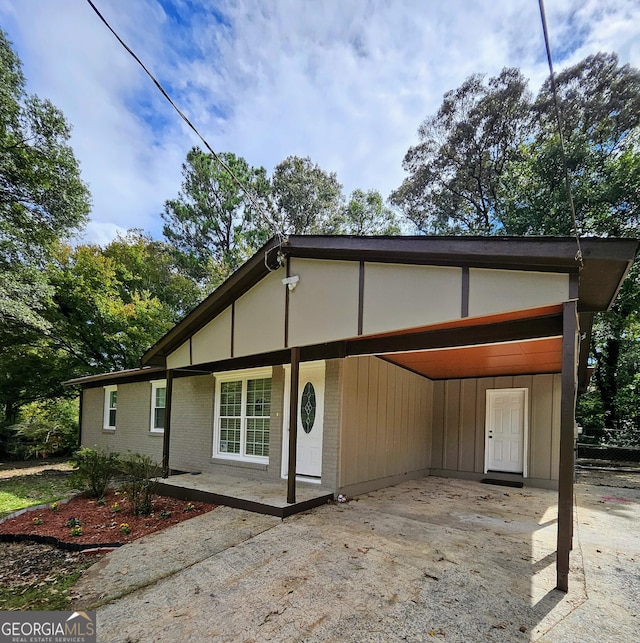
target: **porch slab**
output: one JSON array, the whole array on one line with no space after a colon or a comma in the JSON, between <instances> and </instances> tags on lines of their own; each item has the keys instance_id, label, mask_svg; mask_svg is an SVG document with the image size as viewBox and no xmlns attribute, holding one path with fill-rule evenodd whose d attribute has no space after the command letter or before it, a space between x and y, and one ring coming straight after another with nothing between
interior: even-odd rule
<instances>
[{"instance_id":1,"label":"porch slab","mask_svg":"<svg viewBox=\"0 0 640 643\"><path fill-rule=\"evenodd\" d=\"M193 501L202 501L282 518L323 505L333 499L333 492L321 485L297 481L296 486L296 503L287 503L287 480L273 481L247 479L221 472L211 473L207 472L195 475L190 473L173 475L160 481L158 493L176 498Z\"/></svg>"}]
</instances>

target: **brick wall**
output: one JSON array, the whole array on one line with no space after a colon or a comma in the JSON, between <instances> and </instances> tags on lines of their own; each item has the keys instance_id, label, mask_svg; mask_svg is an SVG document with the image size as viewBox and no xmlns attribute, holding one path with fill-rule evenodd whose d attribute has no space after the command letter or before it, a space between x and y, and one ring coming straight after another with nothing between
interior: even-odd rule
<instances>
[{"instance_id":1,"label":"brick wall","mask_svg":"<svg viewBox=\"0 0 640 643\"><path fill-rule=\"evenodd\" d=\"M150 432L151 408L151 382L138 382L118 385L117 396L116 430L103 430L104 399L105 397L104 388L98 387L85 390L83 394L83 411L82 446L93 447L102 447L125 454L129 451L145 454L154 459L157 463L161 463L163 434Z\"/></svg>"}]
</instances>

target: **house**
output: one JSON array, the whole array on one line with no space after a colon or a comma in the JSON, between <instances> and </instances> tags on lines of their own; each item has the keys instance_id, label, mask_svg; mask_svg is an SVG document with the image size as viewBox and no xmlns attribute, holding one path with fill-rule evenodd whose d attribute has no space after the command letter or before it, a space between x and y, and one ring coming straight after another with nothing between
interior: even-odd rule
<instances>
[{"instance_id":1,"label":"house","mask_svg":"<svg viewBox=\"0 0 640 643\"><path fill-rule=\"evenodd\" d=\"M571 542L575 396L587 384L589 340L594 313L609 309L639 249L636 239L580 239L581 261L574 238L292 236L270 241L142 356L140 369L73 380L82 388L81 444L144 452L162 462L166 471L224 471L235 476L288 481L288 502L295 502L296 479L315 481L333 493L356 494L429 474L478 480L488 477L559 489L558 588L566 588Z\"/></svg>"}]
</instances>

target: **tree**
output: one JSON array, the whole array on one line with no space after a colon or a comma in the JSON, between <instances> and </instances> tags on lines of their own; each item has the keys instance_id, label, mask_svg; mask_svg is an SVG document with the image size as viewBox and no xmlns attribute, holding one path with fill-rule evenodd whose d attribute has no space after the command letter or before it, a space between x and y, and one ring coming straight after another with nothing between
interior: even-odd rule
<instances>
[{"instance_id":1,"label":"tree","mask_svg":"<svg viewBox=\"0 0 640 643\"><path fill-rule=\"evenodd\" d=\"M41 271L55 243L79 230L86 221L90 206L88 189L81 179L78 164L69 145L70 128L61 111L48 101L26 93L20 60L13 51L5 33L0 30L0 296L1 334L20 332L25 326L43 328L45 323L40 314L50 290L43 281Z\"/></svg>"},{"instance_id":2,"label":"tree","mask_svg":"<svg viewBox=\"0 0 640 643\"><path fill-rule=\"evenodd\" d=\"M137 275L129 275L127 263L132 254L121 250L125 243L120 238L104 250L95 245L81 245L74 249L68 246L61 247L55 261L49 268L49 279L55 289L52 306L47 314L52 329L46 334L48 350L65 354L70 369L86 373L134 368L143 352L173 326L176 315L175 311L158 297L142 286Z\"/></svg>"},{"instance_id":3,"label":"tree","mask_svg":"<svg viewBox=\"0 0 640 643\"><path fill-rule=\"evenodd\" d=\"M566 157L578 233L582 235L633 237L640 235L640 150L638 146L640 131L640 72L627 65L620 67L616 55L599 53L558 74L556 81ZM564 173L564 167L553 101L548 80L536 99L535 108L539 116L539 124L532 139L523 148L523 154L504 172L500 210L504 231L509 234L555 234L570 235L574 233ZM635 354L637 347L628 338L637 315L640 290L640 273L635 267L628 277L611 311L597 316L594 326L592 352L596 360L594 376L595 388L579 407L579 419L596 433L595 423L585 414L596 409L601 418L600 430L620 431L630 416L630 396L635 395L635 402L640 403L640 389L636 393L629 383L634 380L634 362L626 358L630 351Z\"/></svg>"},{"instance_id":4,"label":"tree","mask_svg":"<svg viewBox=\"0 0 640 643\"><path fill-rule=\"evenodd\" d=\"M46 267L59 241L77 232L85 224L90 206L88 189L81 179L78 164L69 145L70 127L60 110L47 101L26 93L21 64L4 32L0 29L0 422L14 423L21 405L35 399L41 399L59 388L60 376L64 369L63 361L58 354L41 355L39 351L45 333L52 328L45 315L51 303L52 289L46 278Z\"/></svg>"},{"instance_id":5,"label":"tree","mask_svg":"<svg viewBox=\"0 0 640 643\"><path fill-rule=\"evenodd\" d=\"M271 191L273 218L273 228L283 234L325 234L340 233L343 224L342 215L343 196L342 186L338 181L335 173L328 173L323 170L308 157L289 156L275 167L271 183Z\"/></svg>"},{"instance_id":6,"label":"tree","mask_svg":"<svg viewBox=\"0 0 640 643\"><path fill-rule=\"evenodd\" d=\"M344 210L344 229L347 234L362 235L373 235L377 234L390 235L396 235L400 233L400 229L397 218L393 210L385 205L381 194L376 190L369 190L366 194L363 190L357 189L352 192L350 199Z\"/></svg>"},{"instance_id":7,"label":"tree","mask_svg":"<svg viewBox=\"0 0 640 643\"><path fill-rule=\"evenodd\" d=\"M486 84L482 75L471 75L458 89L447 92L437 113L424 121L418 131L420 143L410 148L404 159L403 166L409 176L398 189L391 194L390 201L402 208L407 218L422 232L434 234L492 234L497 232L496 210L501 176L508 164L518 156L520 146L529 136L532 125L530 117L531 98L527 90L527 82L518 69L506 68L496 77L490 78Z\"/></svg>"},{"instance_id":8,"label":"tree","mask_svg":"<svg viewBox=\"0 0 640 643\"><path fill-rule=\"evenodd\" d=\"M137 293L148 293L149 298L156 298L166 307L168 316L175 324L201 301L203 294L194 281L180 272L172 246L164 242L153 240L149 235L138 229L128 230L125 235L118 235L116 239L107 245L102 252L104 256L113 260L120 296L124 301L131 302Z\"/></svg>"},{"instance_id":9,"label":"tree","mask_svg":"<svg viewBox=\"0 0 640 643\"><path fill-rule=\"evenodd\" d=\"M258 217L253 203L246 193L212 155L194 147L189 152L182 168L184 178L178 198L165 201L163 235L175 248L180 265L187 275L201 283L205 280L210 262L222 268L221 272L225 275L236 269L251 253L246 246L252 217ZM242 158L230 153L223 153L219 155L236 177L252 194L263 202L268 190L268 182L264 168L253 168Z\"/></svg>"},{"instance_id":10,"label":"tree","mask_svg":"<svg viewBox=\"0 0 640 643\"><path fill-rule=\"evenodd\" d=\"M449 233L574 235L574 226L567 193L564 164L550 80L545 81L534 102L529 96L524 79L517 70L505 70L485 86L481 76L471 76L457 89L447 93L437 114L426 119L419 131L421 143L408 151L403 164L410 175L391 198L421 231L429 233ZM616 54L598 53L562 71L555 77L568 172L579 235L639 237L640 165L640 72L628 65L620 66ZM640 406L640 390L635 369L640 360L636 338L640 287L640 270L633 268L611 311L596 317L591 351L596 361L593 389L579 403L579 418L586 427L619 431L635 423L638 440L640 436L637 413L631 410Z\"/></svg>"}]
</instances>

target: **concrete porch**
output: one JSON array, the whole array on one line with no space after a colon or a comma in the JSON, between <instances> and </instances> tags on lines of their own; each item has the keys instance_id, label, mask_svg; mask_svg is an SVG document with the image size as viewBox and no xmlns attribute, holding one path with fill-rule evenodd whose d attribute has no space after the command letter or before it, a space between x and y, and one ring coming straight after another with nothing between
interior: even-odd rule
<instances>
[{"instance_id":1,"label":"concrete porch","mask_svg":"<svg viewBox=\"0 0 640 643\"><path fill-rule=\"evenodd\" d=\"M296 481L296 503L287 503L287 481L252 480L218 472L195 474L176 474L160 481L158 493L172 497L186 500L207 502L283 518L325 504L333 498L333 492L317 484Z\"/></svg>"}]
</instances>

